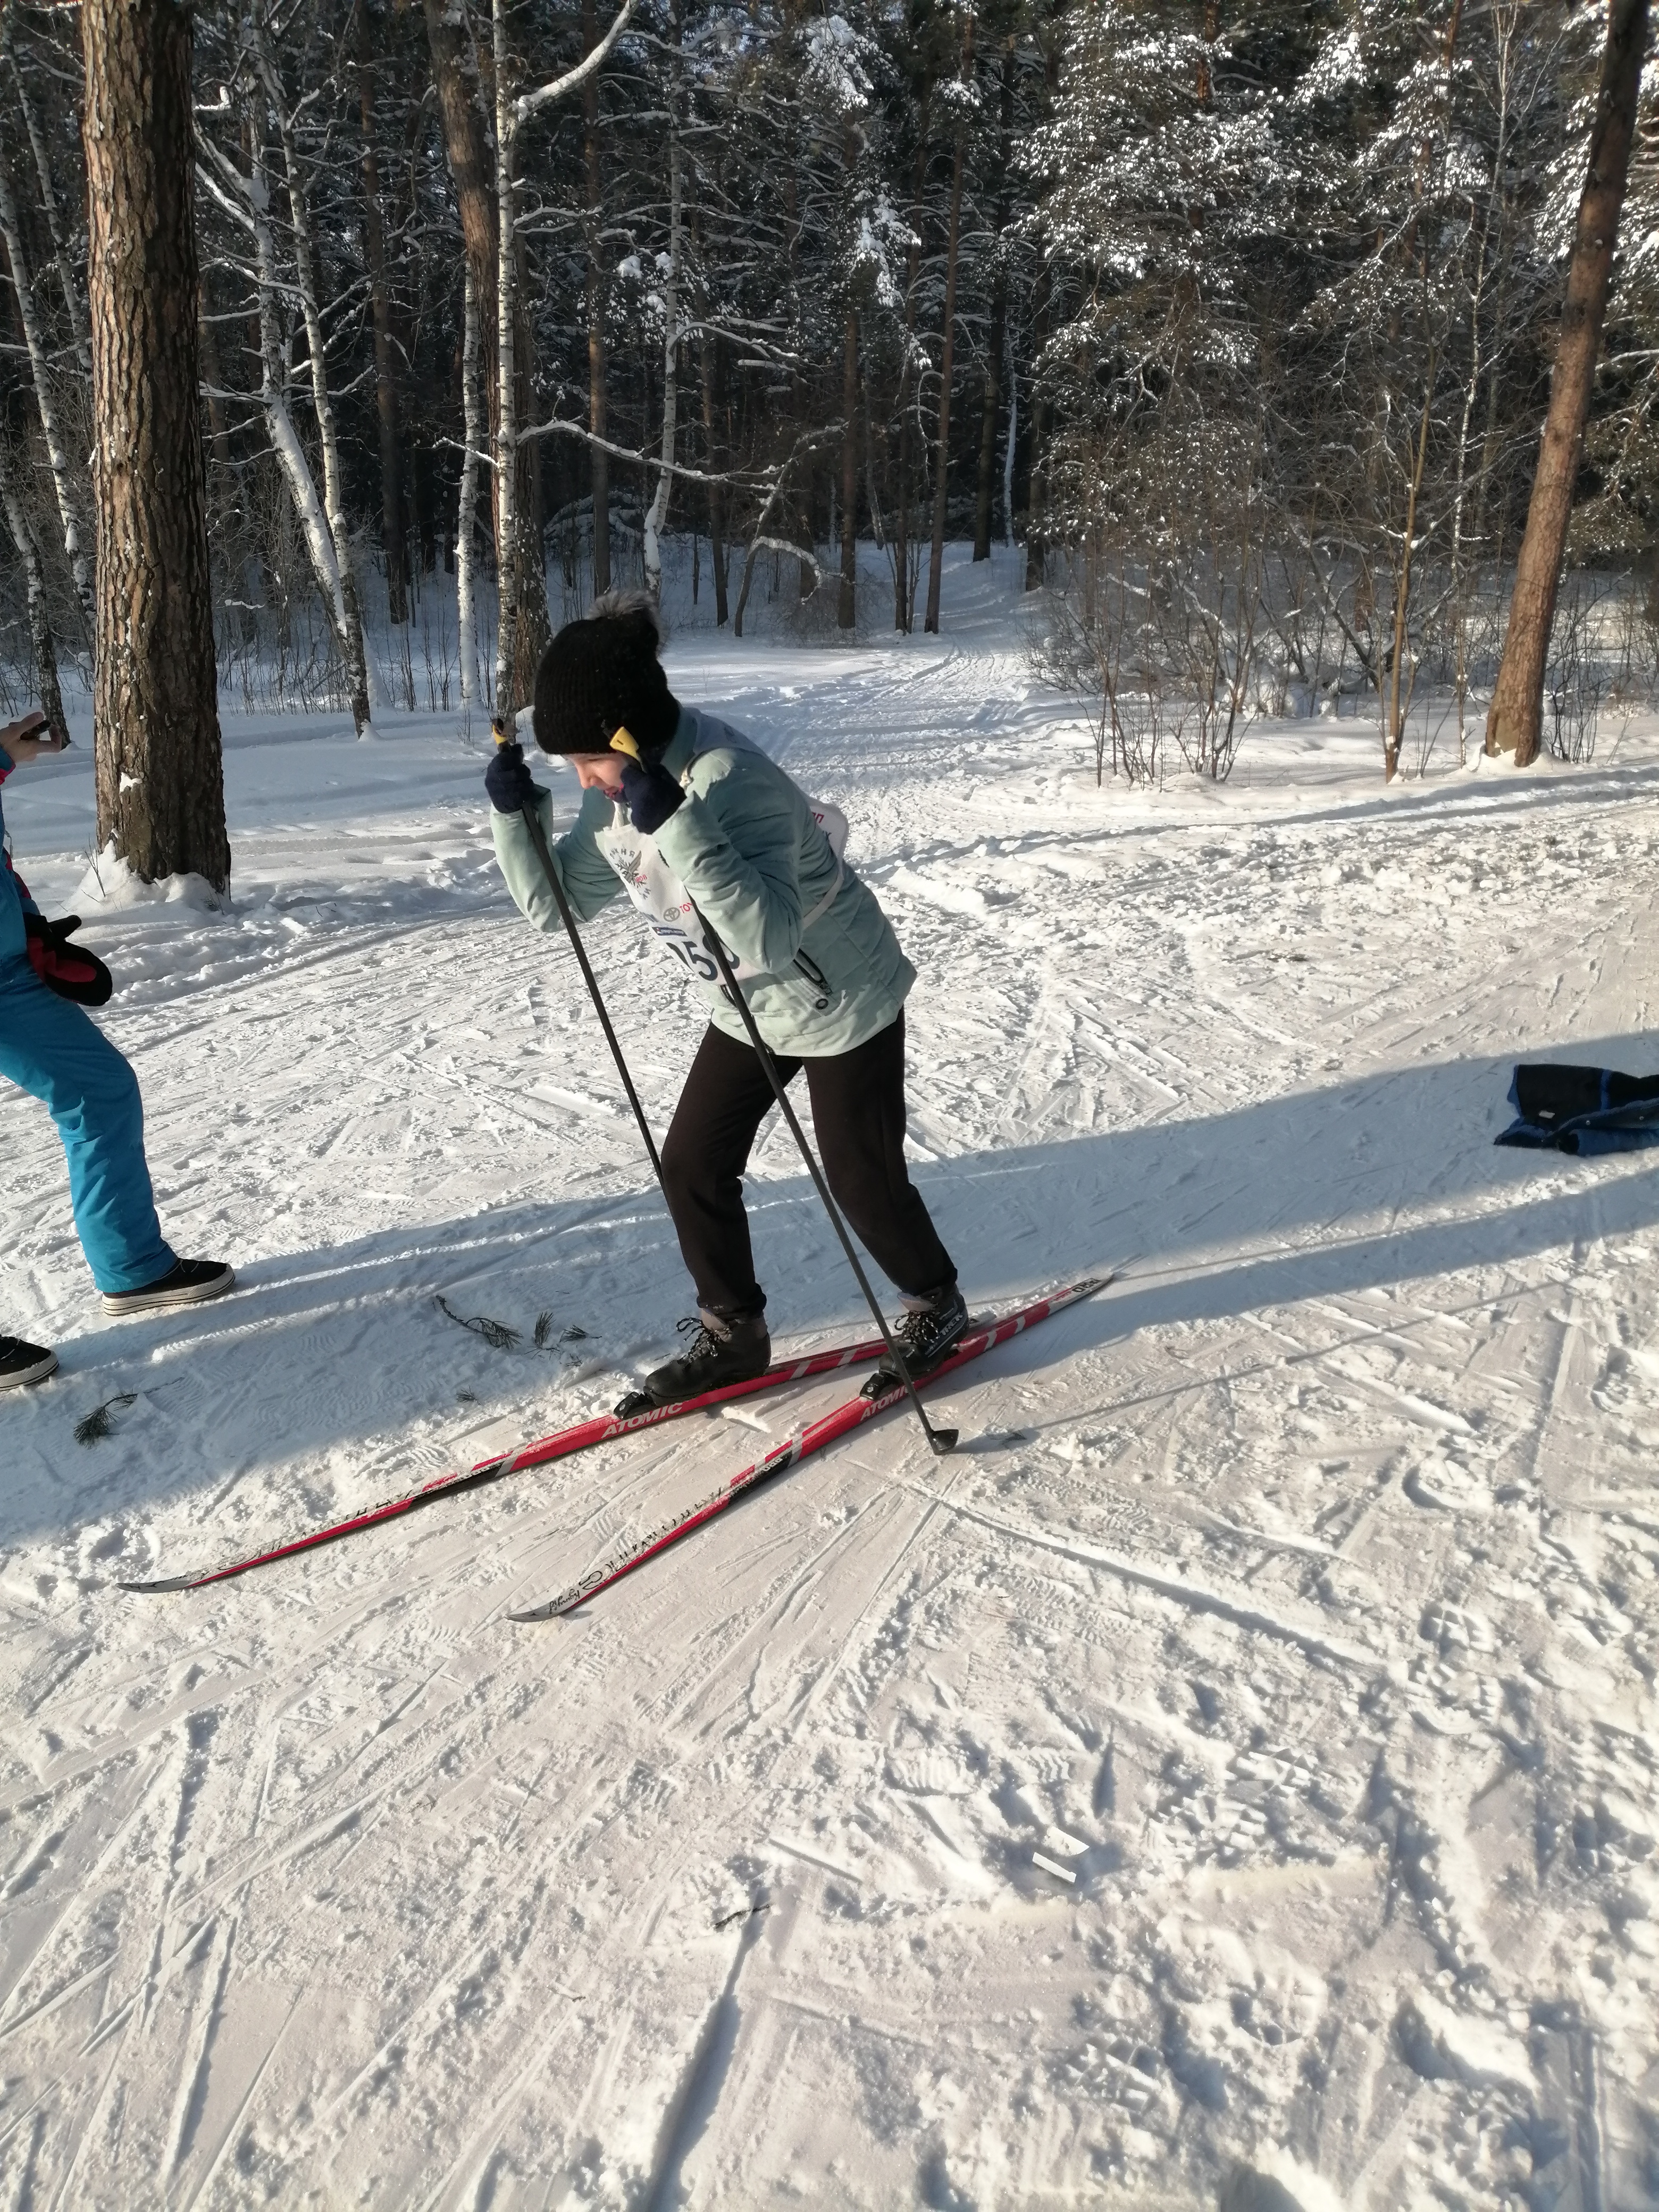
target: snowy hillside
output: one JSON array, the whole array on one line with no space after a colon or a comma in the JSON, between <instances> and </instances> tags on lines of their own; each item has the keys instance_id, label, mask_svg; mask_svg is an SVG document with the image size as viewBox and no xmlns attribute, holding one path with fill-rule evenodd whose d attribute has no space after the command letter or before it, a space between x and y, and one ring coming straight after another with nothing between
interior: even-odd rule
<instances>
[{"instance_id":1,"label":"snowy hillside","mask_svg":"<svg viewBox=\"0 0 1659 2212\"><path fill-rule=\"evenodd\" d=\"M43 1109L0 1090L0 1325L58 1345L61 1376L0 1402L4 1707L0 2179L13 2206L884 2206L1636 2207L1659 2200L1659 1273L1656 1155L1584 1162L1493 1149L1512 1061L1533 1054L1659 1068L1659 729L1608 730L1590 768L1445 775L1383 793L1372 724L1258 727L1228 787L1097 792L1084 728L994 624L831 653L685 635L669 657L682 696L722 706L854 823L852 848L921 973L909 1011L916 1172L979 1311L1109 1265L1115 1284L937 1394L965 1449L939 1462L897 1414L787 1477L567 1622L507 1621L847 1391L845 1379L645 1435L200 1595L137 1599L115 1583L232 1558L602 1408L672 1340L691 1295L568 950L519 921L492 863L480 741L434 718L390 718L362 745L336 720L227 720L235 911L87 904L90 753L20 772L5 794L19 866L49 912L78 908L119 986L106 1024L140 1073L162 1224L179 1249L232 1259L240 1294L197 1316L106 1322L72 1237L61 1153ZM791 1346L861 1333L856 1291L775 1120L750 1189L775 1337ZM668 966L617 910L588 938L654 1126L664 1128L700 1025ZM522 1332L498 1351L436 1307Z\"/></svg>"}]
</instances>

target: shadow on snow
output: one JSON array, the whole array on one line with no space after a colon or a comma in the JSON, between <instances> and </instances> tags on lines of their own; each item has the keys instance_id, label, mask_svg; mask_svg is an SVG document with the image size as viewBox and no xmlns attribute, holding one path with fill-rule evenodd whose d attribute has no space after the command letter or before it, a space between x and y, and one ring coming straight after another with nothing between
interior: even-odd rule
<instances>
[{"instance_id":1,"label":"shadow on snow","mask_svg":"<svg viewBox=\"0 0 1659 2212\"><path fill-rule=\"evenodd\" d=\"M362 1449L363 1474L337 1465L332 1510L344 1513L414 1482L605 1406L693 1302L659 1196L639 1188L593 1199L519 1202L460 1221L392 1228L343 1244L250 1264L224 1304L99 1328L65 1345L63 1379L0 1404L0 1543L69 1528L286 1462L294 1468L267 1501L271 1536L316 1516L316 1454ZM1132 1332L1214 1320L1479 1270L1480 1298L1503 1296L1508 1271L1545 1252L1659 1224L1659 1168L1650 1153L1586 1161L1496 1148L1511 1061L1486 1057L1421 1066L1284 1097L1207 1117L965 1155L917 1171L975 1308L1000 1307L1108 1265L1124 1270L1113 1291L994 1355L974 1382L1036 1371ZM757 1255L779 1340L866 1334L856 1291L805 1176L750 1183ZM1589 1042L1550 1056L1648 1071L1659 1041L1643 1035ZM111 1438L82 1449L70 1432L91 1406L125 1389L141 1394ZM522 1331L524 1348L497 1352L436 1310L439 1291L462 1314L486 1314ZM527 1345L541 1310L587 1334L549 1358Z\"/></svg>"}]
</instances>

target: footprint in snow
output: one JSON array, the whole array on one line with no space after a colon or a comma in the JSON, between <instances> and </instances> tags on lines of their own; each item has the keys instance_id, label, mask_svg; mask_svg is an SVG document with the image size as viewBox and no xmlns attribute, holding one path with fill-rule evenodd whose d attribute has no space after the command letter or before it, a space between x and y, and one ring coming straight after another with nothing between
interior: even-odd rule
<instances>
[{"instance_id":1,"label":"footprint in snow","mask_svg":"<svg viewBox=\"0 0 1659 2212\"><path fill-rule=\"evenodd\" d=\"M1493 1498L1485 1481L1456 1462L1438 1455L1431 1455L1406 1476L1402 1486L1411 1502L1426 1510L1486 1514L1492 1510Z\"/></svg>"},{"instance_id":2,"label":"footprint in snow","mask_svg":"<svg viewBox=\"0 0 1659 2212\"><path fill-rule=\"evenodd\" d=\"M1443 1659L1451 1660L1474 1654L1491 1654L1497 1647L1492 1627L1486 1619L1475 1610L1444 1601L1432 1604L1425 1610L1419 1623L1419 1636L1434 1644Z\"/></svg>"},{"instance_id":3,"label":"footprint in snow","mask_svg":"<svg viewBox=\"0 0 1659 2212\"><path fill-rule=\"evenodd\" d=\"M929 1750L888 1755L887 1777L893 1786L909 1794L963 1796L971 1794L976 1785L974 1778L958 1756L945 1751Z\"/></svg>"}]
</instances>

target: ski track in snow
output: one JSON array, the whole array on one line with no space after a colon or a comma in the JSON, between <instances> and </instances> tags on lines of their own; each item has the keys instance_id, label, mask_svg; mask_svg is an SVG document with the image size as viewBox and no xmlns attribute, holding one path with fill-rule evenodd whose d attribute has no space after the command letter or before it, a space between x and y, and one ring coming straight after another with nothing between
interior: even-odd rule
<instances>
[{"instance_id":1,"label":"ski track in snow","mask_svg":"<svg viewBox=\"0 0 1659 2212\"><path fill-rule=\"evenodd\" d=\"M58 1144L40 1108L0 1094L7 1324L58 1343L62 1376L0 1403L7 1726L0 1788L0 2185L12 2206L537 2206L1243 2204L1238 2176L1273 2177L1283 2204L1638 2207L1659 2192L1658 1666L1659 1183L1650 1155L1587 1162L1493 1150L1512 1061L1541 1053L1651 1069L1659 730L1634 724L1579 772L1444 774L1383 795L1370 726L1295 724L1253 731L1231 787L1097 793L1079 726L991 621L963 640L827 653L682 641L671 660L684 696L726 704L854 823L854 848L922 975L909 1012L917 1170L980 1310L1109 1264L1120 1279L940 1393L965 1448L933 1462L902 1416L860 1431L565 1623L506 1621L847 1391L846 1377L519 1477L258 1577L179 1598L131 1599L113 1581L227 1559L597 1410L660 1348L690 1297L568 949L518 923L493 868L477 744L417 717L358 747L326 720L227 725L236 909L82 908L121 985L106 1024L141 1073L162 1220L179 1248L232 1257L240 1294L196 1316L106 1323L74 1243ZM750 1186L775 1332L785 1343L860 1333L857 1295L775 1121ZM620 915L590 933L648 1113L664 1128L699 1021ZM49 910L70 905L91 824L85 753L9 787L19 864ZM434 1293L526 1333L500 1352L440 1314ZM125 1390L109 1438L79 1447L74 1422ZM527 1340L540 1312L587 1333L538 1353Z\"/></svg>"}]
</instances>

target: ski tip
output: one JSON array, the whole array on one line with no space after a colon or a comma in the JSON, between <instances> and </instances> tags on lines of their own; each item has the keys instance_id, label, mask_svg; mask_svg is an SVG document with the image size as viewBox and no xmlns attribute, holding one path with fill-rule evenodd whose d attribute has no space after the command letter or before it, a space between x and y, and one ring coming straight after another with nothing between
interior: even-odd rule
<instances>
[{"instance_id":1,"label":"ski tip","mask_svg":"<svg viewBox=\"0 0 1659 2212\"><path fill-rule=\"evenodd\" d=\"M536 1624L561 1617L571 1608L556 1601L521 1610L511 1611L507 1616L509 1620L519 1623Z\"/></svg>"},{"instance_id":2,"label":"ski tip","mask_svg":"<svg viewBox=\"0 0 1659 2212\"><path fill-rule=\"evenodd\" d=\"M191 1574L169 1577L142 1581L120 1581L116 1587L134 1594L165 1594L179 1592L194 1587L199 1578Z\"/></svg>"}]
</instances>

